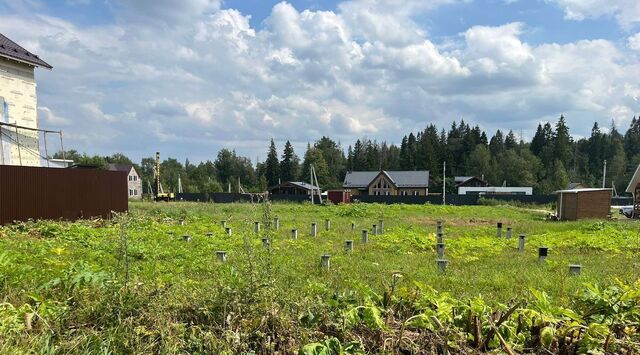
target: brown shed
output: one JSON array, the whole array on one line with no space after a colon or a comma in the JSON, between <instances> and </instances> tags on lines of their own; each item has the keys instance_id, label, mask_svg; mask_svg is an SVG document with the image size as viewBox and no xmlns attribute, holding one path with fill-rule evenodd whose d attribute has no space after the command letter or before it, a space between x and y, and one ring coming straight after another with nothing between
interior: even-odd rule
<instances>
[{"instance_id":1,"label":"brown shed","mask_svg":"<svg viewBox=\"0 0 640 355\"><path fill-rule=\"evenodd\" d=\"M574 220L590 218L606 218L610 215L612 190L607 188L584 188L582 189L576 189L555 191L558 196L556 210L556 214L560 220Z\"/></svg>"}]
</instances>

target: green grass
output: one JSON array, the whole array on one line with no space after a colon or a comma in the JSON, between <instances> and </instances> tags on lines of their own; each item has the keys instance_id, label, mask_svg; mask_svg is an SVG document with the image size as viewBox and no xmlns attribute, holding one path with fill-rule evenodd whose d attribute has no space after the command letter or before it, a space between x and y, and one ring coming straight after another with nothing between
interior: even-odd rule
<instances>
[{"instance_id":1,"label":"green grass","mask_svg":"<svg viewBox=\"0 0 640 355\"><path fill-rule=\"evenodd\" d=\"M344 352L390 352L448 348L453 352L471 348L506 350L496 335L490 335L491 324L514 303L518 308L504 323L497 325L508 347L525 352L544 347L552 351L571 349L637 350L640 299L637 285L640 277L640 224L628 220L564 222L546 222L544 209L498 206L369 205L319 206L292 204L254 205L246 204L130 203L131 212L112 221L44 222L23 223L0 228L0 352L103 353L162 353L317 352L342 346ZM436 268L435 221L443 219L448 267L444 275ZM361 242L361 229L370 229L382 217L386 227L383 235L370 235L368 245ZM499 221L514 228L511 240L496 238L495 224ZM546 347L538 337L544 326L554 329L554 341ZM537 247L550 247L547 262L537 263ZM568 264L582 264L582 276L568 277ZM331 254L331 270L320 269L320 255ZM518 235L526 234L526 252L517 252ZM280 219L280 231L264 228L277 215ZM226 264L215 261L218 249L229 253ZM584 328L569 346L560 340ZM258 236L253 232L253 221L261 221L264 230ZM309 236L311 223L317 222L319 234L315 239ZM224 234L221 219L234 229L232 237ZM344 250L345 239L355 240L352 254ZM473 318L479 319L479 340L473 335ZM290 229L299 228L299 240L290 240ZM270 238L271 249L262 248L261 237ZM331 219L331 231L324 231L324 219ZM568 316L563 309L572 309L577 315ZM183 241L184 234L193 236L190 242ZM487 346L479 345L489 333Z\"/></svg>"}]
</instances>

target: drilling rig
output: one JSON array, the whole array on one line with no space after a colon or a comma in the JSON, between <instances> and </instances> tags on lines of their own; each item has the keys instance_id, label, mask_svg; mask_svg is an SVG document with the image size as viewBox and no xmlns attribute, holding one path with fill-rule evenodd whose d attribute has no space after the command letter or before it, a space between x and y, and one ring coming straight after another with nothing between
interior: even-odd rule
<instances>
[{"instance_id":1,"label":"drilling rig","mask_svg":"<svg viewBox=\"0 0 640 355\"><path fill-rule=\"evenodd\" d=\"M163 201L168 202L176 199L174 193L170 192L165 193L162 187L160 180L160 153L156 151L156 155L155 178L156 192L155 201Z\"/></svg>"}]
</instances>

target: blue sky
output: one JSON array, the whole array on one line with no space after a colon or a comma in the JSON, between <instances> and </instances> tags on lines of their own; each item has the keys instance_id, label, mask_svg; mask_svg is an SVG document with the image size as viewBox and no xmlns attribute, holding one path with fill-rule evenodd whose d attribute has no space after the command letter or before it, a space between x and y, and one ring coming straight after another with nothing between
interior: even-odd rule
<instances>
[{"instance_id":1,"label":"blue sky","mask_svg":"<svg viewBox=\"0 0 640 355\"><path fill-rule=\"evenodd\" d=\"M40 126L64 130L68 146L93 154L123 152L138 160L160 149L165 155L194 161L212 159L219 148L232 148L251 158L264 156L270 137L280 145L291 139L300 155L307 143L327 134L347 145L364 136L397 144L408 131L421 129L430 123L449 128L451 121L463 119L492 133L497 129L520 131L528 138L539 123L565 115L575 136L587 135L595 120L608 127L612 120L624 132L632 116L640 114L640 50L640 2L633 0L593 0L586 2L571 0L347 0L343 1L189 0L0 0L0 31L53 64L53 71L37 70Z\"/></svg>"}]
</instances>

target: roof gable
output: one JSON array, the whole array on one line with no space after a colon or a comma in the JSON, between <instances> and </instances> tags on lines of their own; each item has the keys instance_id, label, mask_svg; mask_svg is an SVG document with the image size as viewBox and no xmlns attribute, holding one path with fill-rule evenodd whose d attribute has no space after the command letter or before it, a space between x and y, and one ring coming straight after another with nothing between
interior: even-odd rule
<instances>
[{"instance_id":1,"label":"roof gable","mask_svg":"<svg viewBox=\"0 0 640 355\"><path fill-rule=\"evenodd\" d=\"M343 185L344 188L367 188L371 182L378 177L379 174L384 173L393 183L397 187L429 187L429 171L388 171L359 171L347 172Z\"/></svg>"},{"instance_id":2,"label":"roof gable","mask_svg":"<svg viewBox=\"0 0 640 355\"><path fill-rule=\"evenodd\" d=\"M634 193L635 188L640 182L640 166L639 164L625 192Z\"/></svg>"},{"instance_id":3,"label":"roof gable","mask_svg":"<svg viewBox=\"0 0 640 355\"><path fill-rule=\"evenodd\" d=\"M8 58L29 64L38 67L43 67L49 69L53 67L41 59L36 55L28 51L2 34L0 32L0 56Z\"/></svg>"},{"instance_id":4,"label":"roof gable","mask_svg":"<svg viewBox=\"0 0 640 355\"><path fill-rule=\"evenodd\" d=\"M398 187L394 180L393 179L385 170L381 171L371 180L367 186L368 187L370 187L380 176L384 176L393 186L397 188Z\"/></svg>"},{"instance_id":5,"label":"roof gable","mask_svg":"<svg viewBox=\"0 0 640 355\"><path fill-rule=\"evenodd\" d=\"M117 164L111 163L109 164L108 165L108 170L113 171L117 171L129 173L133 170L135 173L135 170L133 166L132 165L122 164Z\"/></svg>"}]
</instances>

